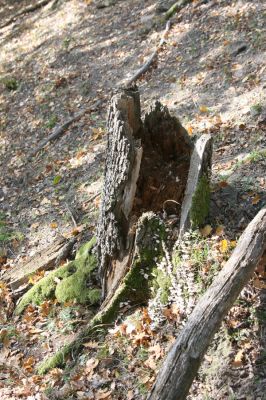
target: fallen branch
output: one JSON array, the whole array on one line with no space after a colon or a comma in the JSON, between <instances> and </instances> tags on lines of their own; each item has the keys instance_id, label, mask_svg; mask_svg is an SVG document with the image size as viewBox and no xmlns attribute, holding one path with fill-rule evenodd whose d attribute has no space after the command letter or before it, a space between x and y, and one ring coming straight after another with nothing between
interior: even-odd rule
<instances>
[{"instance_id":1,"label":"fallen branch","mask_svg":"<svg viewBox=\"0 0 266 400\"><path fill-rule=\"evenodd\" d=\"M89 110L83 110L67 120L65 123L58 127L46 138L42 141L40 143L30 154L28 157L27 161L28 161L33 157L41 150L50 142L56 139L62 135L69 126L83 116Z\"/></svg>"},{"instance_id":2,"label":"fallen branch","mask_svg":"<svg viewBox=\"0 0 266 400\"><path fill-rule=\"evenodd\" d=\"M193 1L194 0L179 0L170 7L168 11L164 14L164 20L166 20L167 21L166 26L159 44L152 54L142 67L125 83L125 88L127 88L131 87L134 82L135 82L149 69L156 59L159 51L165 42L165 40L171 27L171 17L185 6Z\"/></svg>"},{"instance_id":3,"label":"fallen branch","mask_svg":"<svg viewBox=\"0 0 266 400\"><path fill-rule=\"evenodd\" d=\"M51 0L43 0L39 2L30 6L26 7L12 17L3 24L0 27L0 29L2 29L14 22L20 17L28 13L34 12L35 11L47 5Z\"/></svg>"},{"instance_id":4,"label":"fallen branch","mask_svg":"<svg viewBox=\"0 0 266 400\"><path fill-rule=\"evenodd\" d=\"M166 27L164 31L161 39L158 46L157 47L149 58L146 62L133 76L130 80L126 82L125 87L129 88L138 79L148 70L155 60L159 51L165 42L165 40L170 29L171 25L171 21L169 19L166 24Z\"/></svg>"},{"instance_id":5,"label":"fallen branch","mask_svg":"<svg viewBox=\"0 0 266 400\"><path fill-rule=\"evenodd\" d=\"M210 287L202 297L189 318L183 330L170 350L165 360L149 396L147 400L181 400L185 399L205 353L214 335L218 329L224 317L230 309L243 288L251 277L266 248L266 209L264 208L257 215L248 226L242 235L236 248L224 267L214 281Z\"/></svg>"}]
</instances>

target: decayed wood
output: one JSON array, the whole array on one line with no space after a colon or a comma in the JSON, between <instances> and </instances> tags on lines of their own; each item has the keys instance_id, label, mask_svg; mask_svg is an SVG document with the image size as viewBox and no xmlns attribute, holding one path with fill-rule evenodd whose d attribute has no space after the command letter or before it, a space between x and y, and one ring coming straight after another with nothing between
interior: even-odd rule
<instances>
[{"instance_id":1,"label":"decayed wood","mask_svg":"<svg viewBox=\"0 0 266 400\"><path fill-rule=\"evenodd\" d=\"M103 298L116 284L123 276L125 268L125 258L130 252L130 246L133 244L127 239L129 228L129 215L131 211L136 188L136 183L140 166L142 151L139 140L134 138L137 130L141 128L139 96L138 92L133 89L123 91L112 98L108 114L107 126L108 136L105 170L105 177L103 189L100 213L97 230L98 244L99 270L102 280Z\"/></svg>"},{"instance_id":2,"label":"decayed wood","mask_svg":"<svg viewBox=\"0 0 266 400\"><path fill-rule=\"evenodd\" d=\"M46 270L50 269L59 265L61 261L65 260L67 256L73 247L77 237L68 240L63 237L60 237L45 249L32 256L25 264L18 266L9 270L3 275L1 279L8 283L13 290L17 289L21 285L27 282L30 275L36 273L41 270Z\"/></svg>"},{"instance_id":3,"label":"decayed wood","mask_svg":"<svg viewBox=\"0 0 266 400\"><path fill-rule=\"evenodd\" d=\"M252 275L258 263L266 248L266 209L264 208L257 215L248 226L242 235L237 246L232 255L222 270L215 279L213 283L200 300L188 320L183 330L170 350L165 360L150 394L147 400L181 400L185 399L205 353L215 333L218 329L224 317L231 307L241 291Z\"/></svg>"},{"instance_id":4,"label":"decayed wood","mask_svg":"<svg viewBox=\"0 0 266 400\"><path fill-rule=\"evenodd\" d=\"M103 293L103 299L107 294L111 297L119 283L129 268L132 256L132 248L134 240L134 226L141 214L148 211L162 211L166 200L181 201L183 197L188 174L190 158L193 146L186 131L175 117L171 116L167 108L162 106L158 101L145 117L144 124L140 117L140 104L139 93L136 88L124 89L112 98L107 123L108 139L104 182L100 213L97 230L98 244L98 254Z\"/></svg>"},{"instance_id":5,"label":"decayed wood","mask_svg":"<svg viewBox=\"0 0 266 400\"><path fill-rule=\"evenodd\" d=\"M212 148L212 137L208 134L203 134L197 141L192 154L186 189L184 198L182 203L180 223L180 234L181 238L186 231L190 229L191 225L190 217L190 213L192 205L192 200L198 185L200 178L204 175L210 181L211 170Z\"/></svg>"}]
</instances>

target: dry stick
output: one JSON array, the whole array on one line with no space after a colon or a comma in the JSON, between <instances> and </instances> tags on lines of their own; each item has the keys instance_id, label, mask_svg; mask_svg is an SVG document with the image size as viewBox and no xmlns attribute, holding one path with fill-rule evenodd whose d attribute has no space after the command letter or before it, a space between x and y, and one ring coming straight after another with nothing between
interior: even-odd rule
<instances>
[{"instance_id":1,"label":"dry stick","mask_svg":"<svg viewBox=\"0 0 266 400\"><path fill-rule=\"evenodd\" d=\"M155 60L160 49L163 45L165 42L166 37L170 29L171 25L171 21L169 19L166 24L166 27L159 44L150 57L146 62L133 76L130 80L126 82L125 86L127 87L131 87L133 82L134 82L142 76L149 68Z\"/></svg>"},{"instance_id":2,"label":"dry stick","mask_svg":"<svg viewBox=\"0 0 266 400\"><path fill-rule=\"evenodd\" d=\"M126 89L127 88L131 87L133 83L143 75L148 70L155 60L159 51L165 42L165 40L169 31L171 27L171 20L170 18L176 13L182 9L187 4L192 2L192 0L179 0L170 7L168 11L164 14L164 19L167 21L165 30L163 34L159 44L150 57L142 67L134 74L132 78L128 80L125 84Z\"/></svg>"},{"instance_id":3,"label":"dry stick","mask_svg":"<svg viewBox=\"0 0 266 400\"><path fill-rule=\"evenodd\" d=\"M4 28L12 23L16 21L16 19L27 13L30 13L36 11L36 10L41 8L48 4L51 0L43 0L33 5L28 6L23 9L18 13L14 16L10 18L10 19L0 26L0 29Z\"/></svg>"},{"instance_id":4,"label":"dry stick","mask_svg":"<svg viewBox=\"0 0 266 400\"><path fill-rule=\"evenodd\" d=\"M28 161L34 156L41 150L50 142L56 139L63 134L68 127L74 122L84 115L88 110L84 110L79 113L78 113L71 118L67 120L64 124L58 127L46 138L42 141L40 143L29 155L28 157Z\"/></svg>"},{"instance_id":5,"label":"dry stick","mask_svg":"<svg viewBox=\"0 0 266 400\"><path fill-rule=\"evenodd\" d=\"M164 362L149 396L147 400L185 400L191 385L200 365L204 355L214 335L220 326L223 319L234 303L243 288L251 277L266 248L266 208L263 208L256 216L247 227L242 235L236 248L224 267L220 272L210 287L201 298L189 318L184 328L170 350Z\"/></svg>"}]
</instances>

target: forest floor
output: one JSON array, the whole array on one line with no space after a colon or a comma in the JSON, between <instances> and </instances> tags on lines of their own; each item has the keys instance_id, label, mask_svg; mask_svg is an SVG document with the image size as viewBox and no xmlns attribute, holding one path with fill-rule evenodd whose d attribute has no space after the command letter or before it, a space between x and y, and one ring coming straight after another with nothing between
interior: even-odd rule
<instances>
[{"instance_id":1,"label":"forest floor","mask_svg":"<svg viewBox=\"0 0 266 400\"><path fill-rule=\"evenodd\" d=\"M158 16L158 0L103 2L107 7L99 8L99 1L67 0L51 2L35 11L13 18L22 9L33 2L0 0L0 144L1 159L0 198L1 204L0 227L1 273L25 262L33 255L43 250L60 235L68 237L83 230L83 242L95 233L103 174L106 141L105 124L108 101L114 89L118 87L140 67L158 43L165 27L163 23L152 24ZM229 255L232 247L249 222L266 203L266 13L265 2L248 0L195 0L174 16L169 34L156 62L138 83L144 112L158 99L177 116L191 135L212 134L214 143L211 214L207 223L211 228L202 232L212 249L221 250L219 262L223 262ZM138 325L120 317L121 327L110 330L106 338L91 340L84 345L84 352L65 370L56 368L45 376L36 375L38 363L72 338L85 323L88 310L76 304L57 305L49 300L39 306L29 307L21 317L11 316L16 301L11 291L1 281L0 290L0 395L2 400L24 399L144 399L154 380L158 367L169 345L177 335L176 324L177 316L172 308L166 312L160 332L155 335L150 328L151 321L146 309L137 310L134 319L139 321ZM189 399L266 399L266 285L262 268L247 287L225 321L215 340L191 389ZM53 129L81 110L87 110L64 134L29 160L29 155Z\"/></svg>"}]
</instances>

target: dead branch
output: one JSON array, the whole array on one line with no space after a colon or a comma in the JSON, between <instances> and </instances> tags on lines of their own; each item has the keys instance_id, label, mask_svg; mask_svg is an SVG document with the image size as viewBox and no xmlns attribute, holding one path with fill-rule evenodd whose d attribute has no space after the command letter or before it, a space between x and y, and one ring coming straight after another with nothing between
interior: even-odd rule
<instances>
[{"instance_id":1,"label":"dead branch","mask_svg":"<svg viewBox=\"0 0 266 400\"><path fill-rule=\"evenodd\" d=\"M3 24L0 27L0 29L2 29L14 22L20 17L28 13L34 12L35 11L47 5L51 0L43 0L37 3L26 7L19 12L13 16Z\"/></svg>"},{"instance_id":2,"label":"dead branch","mask_svg":"<svg viewBox=\"0 0 266 400\"><path fill-rule=\"evenodd\" d=\"M251 277L266 248L266 208L264 208L257 215L248 226L242 235L237 246L232 255L207 291L201 298L188 320L183 330L170 350L165 360L149 396L147 400L182 400L186 398L194 378L198 370L204 355L214 335L220 326L223 319L234 303L243 288Z\"/></svg>"},{"instance_id":3,"label":"dead branch","mask_svg":"<svg viewBox=\"0 0 266 400\"><path fill-rule=\"evenodd\" d=\"M132 78L127 81L125 87L129 88L138 79L147 71L156 59L158 53L161 48L165 42L165 40L169 31L171 27L171 22L169 19L166 24L166 27L164 31L161 39L158 46L156 48L152 54L143 66L134 74Z\"/></svg>"},{"instance_id":4,"label":"dead branch","mask_svg":"<svg viewBox=\"0 0 266 400\"><path fill-rule=\"evenodd\" d=\"M76 121L84 115L89 110L83 110L67 120L67 121L58 127L46 138L42 141L40 143L29 155L27 161L29 161L33 157L41 150L50 142L60 137L71 124Z\"/></svg>"}]
</instances>

